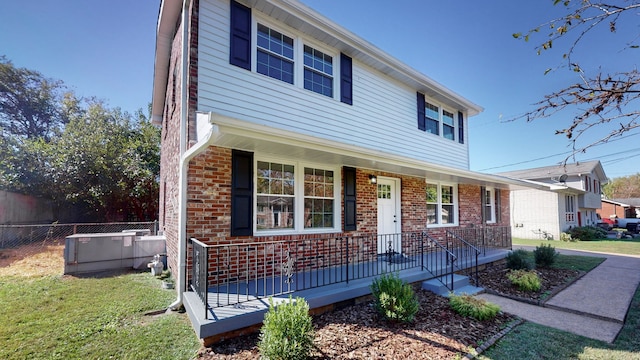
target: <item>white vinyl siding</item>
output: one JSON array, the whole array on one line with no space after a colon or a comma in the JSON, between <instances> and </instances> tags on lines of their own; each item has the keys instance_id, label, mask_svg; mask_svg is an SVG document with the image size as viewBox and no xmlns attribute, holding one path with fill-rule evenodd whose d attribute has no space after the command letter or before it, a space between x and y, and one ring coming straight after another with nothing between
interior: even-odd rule
<instances>
[{"instance_id":1,"label":"white vinyl siding","mask_svg":"<svg viewBox=\"0 0 640 360\"><path fill-rule=\"evenodd\" d=\"M339 102L338 88L334 87L332 99L303 88L301 74L296 74L295 86L257 73L255 69L248 71L229 64L229 5L227 1L203 0L200 4L198 71L198 111L209 111L233 118L361 147L386 153L457 168L469 169L469 161L467 141L463 144L429 134L416 128L417 109L415 96L416 90L368 67L354 58L353 63L353 106ZM300 38L303 43L316 48L317 39L308 39L295 30L281 24L276 29ZM338 50L335 49L333 74L340 74ZM254 17L266 17L253 8ZM318 49L325 53L330 46L326 44ZM303 44L295 44L302 52ZM254 58L251 66L256 67ZM455 115L457 122L457 109Z\"/></svg>"}]
</instances>

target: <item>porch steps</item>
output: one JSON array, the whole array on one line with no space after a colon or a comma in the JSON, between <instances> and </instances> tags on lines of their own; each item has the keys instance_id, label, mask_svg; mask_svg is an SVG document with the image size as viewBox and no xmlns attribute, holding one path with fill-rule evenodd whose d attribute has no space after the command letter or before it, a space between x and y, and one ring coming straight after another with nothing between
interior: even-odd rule
<instances>
[{"instance_id":1,"label":"porch steps","mask_svg":"<svg viewBox=\"0 0 640 360\"><path fill-rule=\"evenodd\" d=\"M468 277L454 273L453 280L453 294L458 295L465 294L474 295L483 291L485 289L471 285ZM422 288L438 295L447 297L451 291L445 286L444 282L448 281L449 274L448 276L444 277L435 278L422 282Z\"/></svg>"}]
</instances>

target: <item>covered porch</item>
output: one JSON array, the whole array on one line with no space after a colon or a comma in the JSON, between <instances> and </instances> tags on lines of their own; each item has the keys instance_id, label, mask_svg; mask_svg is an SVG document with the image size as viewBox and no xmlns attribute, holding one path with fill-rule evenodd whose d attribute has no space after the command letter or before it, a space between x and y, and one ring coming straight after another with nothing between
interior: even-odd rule
<instances>
[{"instance_id":1,"label":"covered porch","mask_svg":"<svg viewBox=\"0 0 640 360\"><path fill-rule=\"evenodd\" d=\"M260 324L269 305L269 297L277 303L290 297L304 297L312 310L351 300L370 294L369 287L373 279L383 274L396 273L402 280L411 283L437 278L450 291L456 291L455 274L467 275L475 286L482 286L477 281L477 266L503 259L511 249L511 234L509 226L478 226L434 231L410 232L382 235L369 234L357 235L331 234L278 241L273 240L213 245L194 239L189 240L191 264L188 270L188 288L184 295L184 305L198 336L202 339L222 337L227 333Z\"/></svg>"}]
</instances>

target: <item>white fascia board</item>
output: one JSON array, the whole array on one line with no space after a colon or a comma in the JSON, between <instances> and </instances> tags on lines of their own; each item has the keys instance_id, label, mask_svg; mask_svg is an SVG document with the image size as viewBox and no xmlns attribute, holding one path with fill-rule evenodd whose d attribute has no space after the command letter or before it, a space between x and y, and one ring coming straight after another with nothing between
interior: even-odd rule
<instances>
[{"instance_id":1,"label":"white fascia board","mask_svg":"<svg viewBox=\"0 0 640 360\"><path fill-rule=\"evenodd\" d=\"M152 108L151 119L153 124L161 124L162 120L165 102L172 43L175 27L181 8L182 2L179 0L162 0L158 17L156 39L152 101Z\"/></svg>"}]
</instances>

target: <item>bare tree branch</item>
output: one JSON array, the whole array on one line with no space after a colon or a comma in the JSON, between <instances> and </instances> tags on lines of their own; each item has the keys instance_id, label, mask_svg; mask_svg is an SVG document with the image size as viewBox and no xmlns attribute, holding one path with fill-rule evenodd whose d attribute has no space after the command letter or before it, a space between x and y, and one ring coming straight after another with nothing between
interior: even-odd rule
<instances>
[{"instance_id":1,"label":"bare tree branch","mask_svg":"<svg viewBox=\"0 0 640 360\"><path fill-rule=\"evenodd\" d=\"M535 47L538 54L550 49L556 41L562 38L574 38L563 55L564 65L560 67L575 72L580 81L547 95L543 99L533 104L535 108L509 120L524 119L529 122L538 119L565 116L571 110L573 118L567 126L556 130L556 134L564 134L572 144L572 153L565 158L565 162L579 153L584 153L588 149L605 143L626 133L640 128L640 91L640 74L637 69L622 71L609 75L604 75L600 69L595 75L588 75L575 57L576 49L584 42L588 41L586 35L606 25L609 32L616 33L620 21L638 22L638 12L640 8L640 0L632 0L621 5L605 2L595 2L588 0L554 0L554 5L560 4L566 8L567 12L564 16L548 21L529 31L524 35L520 33L514 34L514 38L529 41L530 37L538 33L545 28L551 29L545 40ZM578 143L585 135L599 130L606 124L608 133L603 134L599 140L584 144ZM639 48L640 34L634 34L624 50ZM552 70L548 69L545 74Z\"/></svg>"}]
</instances>

